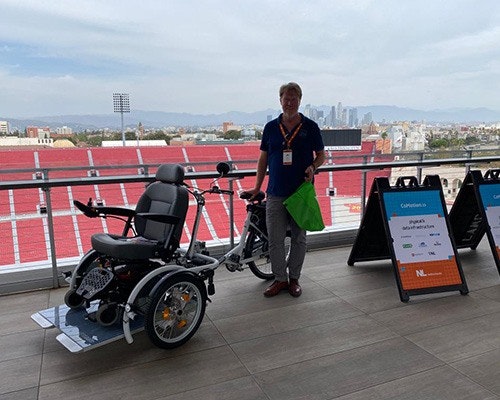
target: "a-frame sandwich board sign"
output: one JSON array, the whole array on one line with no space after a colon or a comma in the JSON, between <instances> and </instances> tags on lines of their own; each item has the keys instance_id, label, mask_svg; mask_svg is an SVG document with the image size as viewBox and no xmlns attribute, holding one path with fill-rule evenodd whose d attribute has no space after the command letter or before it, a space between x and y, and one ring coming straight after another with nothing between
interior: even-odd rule
<instances>
[{"instance_id":1,"label":"a-frame sandwich board sign","mask_svg":"<svg viewBox=\"0 0 500 400\"><path fill-rule=\"evenodd\" d=\"M467 174L450 211L449 218L451 228L456 244L457 248L467 248L476 249L484 235L486 233L499 274L500 272L500 169L490 169L483 176L480 170L472 170Z\"/></svg>"},{"instance_id":2,"label":"a-frame sandwich board sign","mask_svg":"<svg viewBox=\"0 0 500 400\"><path fill-rule=\"evenodd\" d=\"M457 290L462 294L468 294L468 289L450 230L447 212L439 176L429 174L420 186L416 177L399 177L394 187L390 186L388 178L374 178L365 212L347 263L352 266L356 262L378 260L391 258L395 277L401 301L407 302L410 296L423 294Z\"/></svg>"}]
</instances>

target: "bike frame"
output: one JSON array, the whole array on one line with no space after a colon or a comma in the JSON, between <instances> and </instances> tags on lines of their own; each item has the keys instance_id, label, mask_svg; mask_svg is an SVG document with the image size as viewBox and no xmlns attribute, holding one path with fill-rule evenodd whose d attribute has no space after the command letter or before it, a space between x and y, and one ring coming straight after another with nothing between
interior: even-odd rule
<instances>
[{"instance_id":1,"label":"bike frame","mask_svg":"<svg viewBox=\"0 0 500 400\"><path fill-rule=\"evenodd\" d=\"M244 251L246 244L246 240L251 227L267 239L267 235L263 232L251 221L253 213L249 208L248 210L246 219L241 234L239 243L235 247L225 254L218 260L220 265L231 264L239 264L239 269L243 269L242 266L258 259L259 259L260 255L258 254L248 258L241 258L244 253ZM232 261L231 258L233 256L238 256L238 261Z\"/></svg>"},{"instance_id":2,"label":"bike frame","mask_svg":"<svg viewBox=\"0 0 500 400\"><path fill-rule=\"evenodd\" d=\"M251 209L247 207L247 216L240 236L240 240L238 244L228 252L218 259L218 264L215 266L211 265L210 267L214 269L221 265L225 265L229 264L236 265L238 270L242 270L244 265L250 262L258 260L260 256L259 254L255 255L252 257L242 259L246 243L246 239L251 228L253 229L261 235L267 240L267 235L252 222L252 217L253 213ZM196 239L205 203L205 193L209 193L212 191L210 190L199 191L195 188L190 191L197 203L197 207L190 244L186 254L187 259L191 259L198 252L197 245L198 243ZM237 256L237 261L234 261L230 258ZM223 193L231 192L232 191L219 191ZM229 193L231 197L233 193Z\"/></svg>"}]
</instances>

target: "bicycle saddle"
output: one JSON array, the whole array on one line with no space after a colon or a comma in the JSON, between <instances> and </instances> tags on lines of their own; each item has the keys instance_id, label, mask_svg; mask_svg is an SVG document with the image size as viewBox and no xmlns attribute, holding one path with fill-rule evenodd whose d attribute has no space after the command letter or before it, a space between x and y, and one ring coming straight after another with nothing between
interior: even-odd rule
<instances>
[{"instance_id":1,"label":"bicycle saddle","mask_svg":"<svg viewBox=\"0 0 500 400\"><path fill-rule=\"evenodd\" d=\"M244 200L248 200L252 197L252 193L245 191L244 191L240 193L239 197ZM259 193L251 200L260 202L260 201L264 200L265 196L265 194L263 191L259 191Z\"/></svg>"}]
</instances>

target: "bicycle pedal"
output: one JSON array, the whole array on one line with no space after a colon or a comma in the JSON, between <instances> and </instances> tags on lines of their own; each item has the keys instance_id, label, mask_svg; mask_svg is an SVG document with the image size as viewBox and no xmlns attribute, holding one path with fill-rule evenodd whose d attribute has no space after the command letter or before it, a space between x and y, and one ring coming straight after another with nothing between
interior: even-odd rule
<instances>
[{"instance_id":1,"label":"bicycle pedal","mask_svg":"<svg viewBox=\"0 0 500 400\"><path fill-rule=\"evenodd\" d=\"M239 264L228 262L225 263L227 270L229 270L231 272L240 271L242 270L241 266Z\"/></svg>"},{"instance_id":2,"label":"bicycle pedal","mask_svg":"<svg viewBox=\"0 0 500 400\"><path fill-rule=\"evenodd\" d=\"M207 289L208 295L214 295L215 293L215 285L213 283L209 283Z\"/></svg>"}]
</instances>

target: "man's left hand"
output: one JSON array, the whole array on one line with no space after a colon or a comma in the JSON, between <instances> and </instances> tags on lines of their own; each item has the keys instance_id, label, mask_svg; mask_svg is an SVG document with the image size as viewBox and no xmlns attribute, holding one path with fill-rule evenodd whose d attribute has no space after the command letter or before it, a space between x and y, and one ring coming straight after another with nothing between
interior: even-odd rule
<instances>
[{"instance_id":1,"label":"man's left hand","mask_svg":"<svg viewBox=\"0 0 500 400\"><path fill-rule=\"evenodd\" d=\"M315 171L313 166L311 165L307 167L305 171L305 181L307 182L311 182L313 179Z\"/></svg>"}]
</instances>

